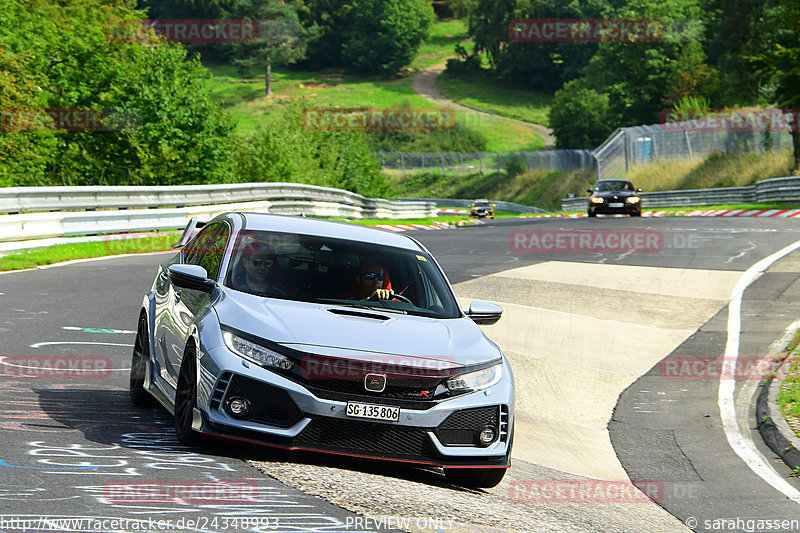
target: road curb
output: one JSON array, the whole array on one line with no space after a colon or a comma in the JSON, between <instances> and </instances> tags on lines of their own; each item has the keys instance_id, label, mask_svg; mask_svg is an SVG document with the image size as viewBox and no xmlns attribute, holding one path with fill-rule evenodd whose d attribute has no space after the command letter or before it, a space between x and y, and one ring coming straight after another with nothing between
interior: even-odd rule
<instances>
[{"instance_id":1,"label":"road curb","mask_svg":"<svg viewBox=\"0 0 800 533\"><path fill-rule=\"evenodd\" d=\"M779 410L777 400L781 382L777 379L769 379L761 382L756 405L756 421L759 432L767 446L775 453L793 470L800 467L800 440L788 424ZM781 368L785 365L790 358L786 358L783 362Z\"/></svg>"}]
</instances>

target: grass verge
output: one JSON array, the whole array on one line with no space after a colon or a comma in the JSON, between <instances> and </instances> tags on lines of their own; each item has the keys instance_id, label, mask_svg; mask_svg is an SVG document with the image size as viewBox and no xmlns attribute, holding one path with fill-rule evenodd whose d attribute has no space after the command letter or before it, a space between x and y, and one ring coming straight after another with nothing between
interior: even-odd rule
<instances>
[{"instance_id":1,"label":"grass verge","mask_svg":"<svg viewBox=\"0 0 800 533\"><path fill-rule=\"evenodd\" d=\"M477 77L464 78L450 75L445 72L436 81L437 89L447 98L467 107L494 114L546 126L550 123L548 117L549 107L554 95L550 95L508 87L491 80Z\"/></svg>"},{"instance_id":2,"label":"grass verge","mask_svg":"<svg viewBox=\"0 0 800 533\"><path fill-rule=\"evenodd\" d=\"M0 271L22 270L66 261L118 255L167 251L172 250L171 245L179 239L179 235L171 234L152 237L128 238L95 242L53 245L49 247L9 255L0 257ZM466 216L449 216L406 219L368 219L356 220L335 218L331 220L336 220L364 225L393 224L424 224L429 225L435 222L443 222L456 225L460 222L472 223ZM498 218L516 217L517 213L504 211L497 214Z\"/></svg>"}]
</instances>

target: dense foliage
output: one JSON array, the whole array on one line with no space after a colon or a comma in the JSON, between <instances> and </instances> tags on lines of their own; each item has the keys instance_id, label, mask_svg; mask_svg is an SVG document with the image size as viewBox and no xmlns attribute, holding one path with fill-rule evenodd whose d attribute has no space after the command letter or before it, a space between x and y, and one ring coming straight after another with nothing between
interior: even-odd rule
<instances>
[{"instance_id":1,"label":"dense foliage","mask_svg":"<svg viewBox=\"0 0 800 533\"><path fill-rule=\"evenodd\" d=\"M798 0L591 0L583 2L564 2L556 0L452 0L453 10L470 17L469 33L476 45L470 55L462 54L461 65L451 62L449 69L455 74L469 75L481 62L475 58L485 57L489 75L503 82L540 91L557 91L550 124L559 136L558 147L594 147L603 129L609 134L615 127L657 122L663 113L688 97L698 97L712 108L726 108L757 105L790 105L784 93L799 94L798 83L786 81L793 55L797 57L798 28L792 26L792 13ZM509 23L516 19L642 19L658 21L663 29L658 39L608 39L598 42L578 42L574 40L522 42L509 34ZM589 131L579 132L576 123L584 124Z\"/></svg>"},{"instance_id":2,"label":"dense foliage","mask_svg":"<svg viewBox=\"0 0 800 533\"><path fill-rule=\"evenodd\" d=\"M0 186L61 185L161 185L290 180L349 189L366 195L386 193L386 187L362 133L326 133L301 130L296 109L277 114L272 124L253 139L236 138L233 121L208 94L205 83L208 72L181 44L169 43L152 33L138 32L135 38L122 38L121 28L137 27L146 13L129 9L124 0L105 0L99 7L96 0L0 0Z\"/></svg>"}]
</instances>

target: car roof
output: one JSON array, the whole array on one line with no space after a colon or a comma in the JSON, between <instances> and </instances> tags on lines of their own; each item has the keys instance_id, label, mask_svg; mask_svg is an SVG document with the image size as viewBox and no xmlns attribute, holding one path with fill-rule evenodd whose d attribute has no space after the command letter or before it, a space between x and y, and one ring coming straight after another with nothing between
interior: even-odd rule
<instances>
[{"instance_id":1,"label":"car roof","mask_svg":"<svg viewBox=\"0 0 800 533\"><path fill-rule=\"evenodd\" d=\"M603 179L597 180L596 184L597 183L604 182L617 182L622 181L630 183L632 183L631 180L623 178L606 178L608 179Z\"/></svg>"},{"instance_id":2,"label":"car roof","mask_svg":"<svg viewBox=\"0 0 800 533\"><path fill-rule=\"evenodd\" d=\"M248 230L294 233L358 241L406 249L420 252L424 251L415 240L407 236L378 228L343 222L325 220L288 215L278 215L250 212L233 213L229 214L242 216L243 229Z\"/></svg>"}]
</instances>

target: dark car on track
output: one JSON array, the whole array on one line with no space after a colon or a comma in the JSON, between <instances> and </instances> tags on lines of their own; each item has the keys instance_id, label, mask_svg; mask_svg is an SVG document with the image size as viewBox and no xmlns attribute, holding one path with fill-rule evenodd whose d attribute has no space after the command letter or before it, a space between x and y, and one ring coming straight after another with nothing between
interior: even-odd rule
<instances>
[{"instance_id":1,"label":"dark car on track","mask_svg":"<svg viewBox=\"0 0 800 533\"><path fill-rule=\"evenodd\" d=\"M468 486L490 487L499 483L510 464L514 422L514 386L511 368L501 349L484 335L477 324L492 324L500 318L503 309L491 303L475 301L463 312L442 269L424 246L412 237L365 226L306 218L248 213L225 213L208 222L190 239L191 222L181 241L182 251L160 264L151 289L143 298L131 366L130 391L134 403L147 406L155 399L174 415L177 438L190 446L210 436L282 448L395 461L440 468L451 482Z\"/></svg>"},{"instance_id":2,"label":"dark car on track","mask_svg":"<svg viewBox=\"0 0 800 533\"><path fill-rule=\"evenodd\" d=\"M622 179L608 179L604 180L598 180L593 188L586 191L590 193L587 216L594 217L598 214L626 214L632 216L641 216L641 198L639 193L643 189L634 187L631 181Z\"/></svg>"}]
</instances>

